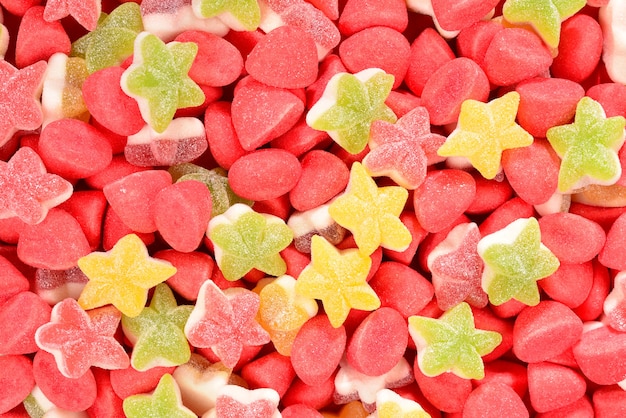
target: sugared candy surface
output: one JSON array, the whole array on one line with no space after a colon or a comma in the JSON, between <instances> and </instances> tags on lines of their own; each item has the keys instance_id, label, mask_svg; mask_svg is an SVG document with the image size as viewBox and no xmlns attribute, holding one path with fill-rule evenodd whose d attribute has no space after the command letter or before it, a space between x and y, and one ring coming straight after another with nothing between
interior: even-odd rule
<instances>
[{"instance_id":1,"label":"sugared candy surface","mask_svg":"<svg viewBox=\"0 0 626 418\"><path fill-rule=\"evenodd\" d=\"M626 0L0 0L0 417L397 418L474 418L626 417Z\"/></svg>"}]
</instances>

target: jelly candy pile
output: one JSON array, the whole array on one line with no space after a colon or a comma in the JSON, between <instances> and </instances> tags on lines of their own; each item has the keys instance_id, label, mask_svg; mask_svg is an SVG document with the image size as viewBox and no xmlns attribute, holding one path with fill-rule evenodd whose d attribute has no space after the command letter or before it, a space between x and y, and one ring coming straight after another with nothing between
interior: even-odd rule
<instances>
[{"instance_id":1,"label":"jelly candy pile","mask_svg":"<svg viewBox=\"0 0 626 418\"><path fill-rule=\"evenodd\" d=\"M626 0L0 0L0 417L367 418L626 417Z\"/></svg>"}]
</instances>

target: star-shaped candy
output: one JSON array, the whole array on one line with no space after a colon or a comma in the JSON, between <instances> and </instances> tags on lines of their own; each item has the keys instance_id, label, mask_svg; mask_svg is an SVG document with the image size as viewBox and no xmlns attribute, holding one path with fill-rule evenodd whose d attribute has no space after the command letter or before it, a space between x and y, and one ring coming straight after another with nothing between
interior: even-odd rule
<instances>
[{"instance_id":1,"label":"star-shaped candy","mask_svg":"<svg viewBox=\"0 0 626 418\"><path fill-rule=\"evenodd\" d=\"M574 123L550 128L547 132L547 138L553 148L562 160L559 172L558 183L558 190L564 193L592 184L605 185L612 185L620 178L622 170L617 153L624 142L624 131L626 120L623 116L616 116L607 118L601 105L589 97L583 97L577 105Z\"/></svg>"},{"instance_id":2,"label":"star-shaped candy","mask_svg":"<svg viewBox=\"0 0 626 418\"><path fill-rule=\"evenodd\" d=\"M484 263L484 268L482 278L482 287L489 296L489 301L494 305L500 305L513 298L530 306L538 304L540 300L539 290L536 282L554 273L558 268L560 264L558 259L541 241L539 225L536 218L519 218L502 229L482 238L477 245L477 250Z\"/></svg>"},{"instance_id":3,"label":"star-shaped candy","mask_svg":"<svg viewBox=\"0 0 626 418\"><path fill-rule=\"evenodd\" d=\"M412 190L420 186L426 177L426 166L442 160L436 153L437 149L445 142L446 137L431 132L428 111L423 107L419 106L403 116L394 124L380 120L373 121L371 128L369 144L370 152L363 158L363 164L371 176L388 176L402 187Z\"/></svg>"},{"instance_id":4,"label":"star-shaped candy","mask_svg":"<svg viewBox=\"0 0 626 418\"><path fill-rule=\"evenodd\" d=\"M96 28L75 41L72 45L72 55L83 57L86 62L87 70L91 73L107 67L118 65L133 54L134 42L138 34L144 30L139 4L132 2L128 2L120 5L108 15L102 14Z\"/></svg>"},{"instance_id":5,"label":"star-shaped candy","mask_svg":"<svg viewBox=\"0 0 626 418\"><path fill-rule=\"evenodd\" d=\"M518 92L510 92L488 103L484 103L471 99L465 100L462 104L457 127L448 137L446 141L438 150L438 155L446 157L465 157L486 179L493 179L501 170L501 155L504 150L532 145L533 137L515 122L520 98Z\"/></svg>"},{"instance_id":6,"label":"star-shaped candy","mask_svg":"<svg viewBox=\"0 0 626 418\"><path fill-rule=\"evenodd\" d=\"M190 304L179 306L171 290L164 282L156 286L149 306L143 309L137 317L132 318L125 316L121 319L124 333L134 346L132 351L131 364L137 371L143 371L155 367L177 366L189 361L191 353L184 331L185 324L193 308Z\"/></svg>"},{"instance_id":7,"label":"star-shaped candy","mask_svg":"<svg viewBox=\"0 0 626 418\"><path fill-rule=\"evenodd\" d=\"M413 382L414 378L412 369L408 362L405 358L401 358L399 362L389 371L379 376L368 376L356 370L344 359L340 362L340 367L335 378L335 390L334 399L336 404L344 404L356 400L360 400L364 405L365 409L372 410L376 402L377 393L386 388L393 388L405 386Z\"/></svg>"},{"instance_id":8,"label":"star-shaped candy","mask_svg":"<svg viewBox=\"0 0 626 418\"><path fill-rule=\"evenodd\" d=\"M293 237L293 233L283 220L275 216L256 212L246 205L239 203L232 206L223 214L212 218L209 224L207 235L214 245L215 259L225 278L231 281L238 280L254 268L273 276L279 276L286 273L286 264L279 253L291 243Z\"/></svg>"},{"instance_id":9,"label":"star-shaped candy","mask_svg":"<svg viewBox=\"0 0 626 418\"><path fill-rule=\"evenodd\" d=\"M370 68L354 74L344 73L338 73L329 80L322 96L309 111L306 117L306 123L314 129L327 132L331 138L347 151L353 154L357 154L364 150L370 137L370 128L373 121L382 120L392 123L396 122L397 117L385 103L393 85L394 77L377 68Z\"/></svg>"},{"instance_id":10,"label":"star-shaped candy","mask_svg":"<svg viewBox=\"0 0 626 418\"><path fill-rule=\"evenodd\" d=\"M93 252L79 259L78 266L89 279L78 300L79 304L85 309L90 309L108 304L112 304L128 317L137 317L144 308L148 297L148 290L172 276L176 273L176 268L166 261L150 257L146 247L139 237L133 233L121 238L109 252Z\"/></svg>"},{"instance_id":11,"label":"star-shaped candy","mask_svg":"<svg viewBox=\"0 0 626 418\"><path fill-rule=\"evenodd\" d=\"M481 236L476 223L465 223L456 226L448 234L445 239L430 252L427 259L427 264L432 276L432 281L439 308L444 311L449 309L463 301L467 302L476 307L484 307L488 302L488 298L481 286L481 280L483 268L483 262L476 249Z\"/></svg>"},{"instance_id":12,"label":"star-shaped candy","mask_svg":"<svg viewBox=\"0 0 626 418\"><path fill-rule=\"evenodd\" d=\"M82 376L93 366L108 369L126 369L129 364L129 358L121 344L116 340L114 336L121 318L120 312L113 307L105 307L85 312L74 299L68 298L54 305L51 315L51 321L38 328L35 334L35 340L39 348L54 355L59 371L68 378L78 378Z\"/></svg>"},{"instance_id":13,"label":"star-shaped candy","mask_svg":"<svg viewBox=\"0 0 626 418\"><path fill-rule=\"evenodd\" d=\"M467 303L463 302L447 311L437 319L420 316L409 316L409 332L415 343L418 354L417 364L424 375L434 377L446 372L451 372L462 378L471 379L482 379L484 375L484 365L481 357L493 351L502 341L502 337L498 332L475 329L474 318L470 307Z\"/></svg>"},{"instance_id":14,"label":"star-shaped candy","mask_svg":"<svg viewBox=\"0 0 626 418\"><path fill-rule=\"evenodd\" d=\"M221 389L216 401L215 408L207 413L205 418L249 417L252 418L281 418L281 414L278 410L278 406L280 399L279 395L274 389L264 388L250 390L240 386L234 385L226 385Z\"/></svg>"},{"instance_id":15,"label":"star-shaped candy","mask_svg":"<svg viewBox=\"0 0 626 418\"><path fill-rule=\"evenodd\" d=\"M523 24L530 24L544 41L550 48L557 48L560 40L561 22L572 16L586 5L586 0L507 0L503 6L502 12L505 19L509 22Z\"/></svg>"},{"instance_id":16,"label":"star-shaped candy","mask_svg":"<svg viewBox=\"0 0 626 418\"><path fill-rule=\"evenodd\" d=\"M152 394L142 394L132 395L123 400L123 409L126 417L131 418L159 417L178 418L197 418L196 414L183 405L179 388L171 374L164 374L161 378L156 388Z\"/></svg>"},{"instance_id":17,"label":"star-shaped candy","mask_svg":"<svg viewBox=\"0 0 626 418\"><path fill-rule=\"evenodd\" d=\"M43 16L46 21L51 22L59 20L70 15L81 25L86 29L90 31L95 30L101 11L101 0L47 0Z\"/></svg>"},{"instance_id":18,"label":"star-shaped candy","mask_svg":"<svg viewBox=\"0 0 626 418\"><path fill-rule=\"evenodd\" d=\"M142 32L135 38L133 62L123 74L120 82L123 91L128 95L136 99L143 118L154 130L160 133L164 132L173 118L177 109L198 106L204 102L205 98L203 90L187 75L198 51L198 46L191 42L173 42L166 44L155 35L148 32Z\"/></svg>"},{"instance_id":19,"label":"star-shaped candy","mask_svg":"<svg viewBox=\"0 0 626 418\"><path fill-rule=\"evenodd\" d=\"M366 281L371 265L371 258L356 249L339 250L320 236L316 235L312 237L311 254L311 262L300 274L296 282L296 292L305 297L321 300L331 325L336 328L343 324L352 308L369 311L377 309L380 305L380 301L377 295Z\"/></svg>"},{"instance_id":20,"label":"star-shaped candy","mask_svg":"<svg viewBox=\"0 0 626 418\"><path fill-rule=\"evenodd\" d=\"M410 399L401 396L395 392L389 389L382 389L376 393L376 411L371 418L430 418L430 415L424 410L420 404Z\"/></svg>"},{"instance_id":21,"label":"star-shaped candy","mask_svg":"<svg viewBox=\"0 0 626 418\"><path fill-rule=\"evenodd\" d=\"M255 320L259 308L260 300L258 294L243 288L229 288L222 292L213 281L208 280L201 286L196 304L185 326L184 331L188 340L193 346L201 348L211 348L224 365L232 369L238 363L244 346L257 346L267 344L270 340L269 334Z\"/></svg>"},{"instance_id":22,"label":"star-shaped candy","mask_svg":"<svg viewBox=\"0 0 626 418\"><path fill-rule=\"evenodd\" d=\"M195 14L202 18L208 18L217 17L229 27L234 30L239 31L255 31L259 26L261 19L261 11L257 0L192 0L192 6Z\"/></svg>"},{"instance_id":23,"label":"star-shaped candy","mask_svg":"<svg viewBox=\"0 0 626 418\"><path fill-rule=\"evenodd\" d=\"M43 121L43 114L40 101L40 97L47 65L46 61L40 61L24 68L18 70L5 60L0 60L0 147L10 140L14 133L20 130L34 130L40 127Z\"/></svg>"},{"instance_id":24,"label":"star-shaped candy","mask_svg":"<svg viewBox=\"0 0 626 418\"><path fill-rule=\"evenodd\" d=\"M366 255L373 253L379 246L395 251L404 251L411 243L412 237L409 231L399 218L408 197L407 189L396 186L378 187L375 182L367 173L362 164L355 162L352 166L348 185L344 194L338 197L329 207L330 216L341 226L349 230L353 235L358 248Z\"/></svg>"},{"instance_id":25,"label":"star-shaped candy","mask_svg":"<svg viewBox=\"0 0 626 418\"><path fill-rule=\"evenodd\" d=\"M73 185L58 175L47 173L46 168L38 154L32 148L26 147L19 148L8 162L0 161L0 220L16 216L25 223L33 225L39 223L45 219L49 209L56 206L70 198L73 192Z\"/></svg>"}]
</instances>

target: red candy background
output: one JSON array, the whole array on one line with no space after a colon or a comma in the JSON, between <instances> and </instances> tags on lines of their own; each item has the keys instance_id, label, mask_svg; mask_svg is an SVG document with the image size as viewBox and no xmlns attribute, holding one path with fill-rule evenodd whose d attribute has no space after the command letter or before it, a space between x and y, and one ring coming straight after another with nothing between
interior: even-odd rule
<instances>
[{"instance_id":1,"label":"red candy background","mask_svg":"<svg viewBox=\"0 0 626 418\"><path fill-rule=\"evenodd\" d=\"M363 160L370 148L353 155L343 149L325 132L311 128L304 119L335 74L377 67L394 76L393 89L385 102L399 119L420 105L433 134L448 136L455 128L464 100L488 102L514 90L520 98L516 122L535 138L532 145L502 152L502 171L493 179L485 179L474 169L440 158L427 148L421 185L410 192L400 219L412 235L412 243L402 252L379 248L373 254L367 281L382 303L371 312L352 309L344 324L334 329L322 307L300 327L288 357L277 352L272 343L245 347L227 382L252 389L272 388L281 397L278 409L285 418L363 418L374 412L376 404L363 399L369 391L387 388L418 403L433 417L579 417L626 417L626 282L620 272L626 270L626 173L613 185L591 187L568 196L556 193L561 160L545 137L551 127L573 123L578 101L586 95L601 104L607 117L626 116L626 85L612 79L605 64L608 29L601 25L599 8L625 0L592 0L561 24L558 49L548 47L530 25L513 25L502 17L503 0L259 0L263 11L275 13L255 31L229 30L213 34L187 16L174 18L167 41L196 43L198 51L188 75L206 93L203 105L177 110L176 117L192 117L201 135L170 132L158 141L150 136L136 101L124 93L119 81L132 60L91 73L81 84L82 117L39 121L43 85L36 82L56 52L71 56L72 42L89 32L72 16L48 22L44 7L56 2L75 12L90 1L0 0L0 21L8 32L0 32L1 80L18 75L30 83L18 91L9 83L0 90L0 189L0 417L28 417L26 403L45 396L59 416L73 411L79 417L123 417L123 400L131 395L151 393L166 373L183 380L223 366L212 347L192 347L190 364L139 371L93 368L76 380L61 375L53 355L39 348L33 337L38 328L51 320L52 306L66 297L78 298L86 280L76 261L94 251L108 251L126 234L137 233L153 257L170 262L178 271L167 281L179 305L195 305L202 284L210 278L219 288L240 287L253 291L265 273L254 269L234 283L225 279L215 259L214 245L205 234L219 199L202 181L178 181L165 161L192 163L228 179L229 192L252 202L252 210L284 219L328 204L347 189L352 164ZM498 306L467 300L472 307L476 328L500 332L502 343L485 357L485 377L479 380L464 379L450 372L434 377L424 375L418 366L416 344L407 332L407 319L414 315L437 318L443 314L427 258L457 225L474 223L482 237L502 229L518 218L537 217L543 243L561 261L559 269L538 282L542 301L534 307L512 300ZM71 196L49 196L36 208L3 169L20 148L36 155L61 188L74 187ZM294 279L311 261L310 252L299 251L293 243L279 253ZM191 11L192 0L169 1L130 0L149 10ZM185 399L193 389L185 388L182 402L195 412L215 401L216 392ZM411 371L394 381L385 380L400 363ZM109 13L127 1L102 0L102 12ZM114 335L130 354L133 348L120 327ZM356 247L349 231L336 248ZM375 177L378 186L396 186L389 177ZM526 1L549 8L563 1ZM354 391L345 393L335 384L343 379ZM259 410L248 418L277 417ZM626 167L626 147L618 153L622 167ZM33 164L28 175L41 175ZM24 206L17 217L13 203ZM218 408L215 418L228 416Z\"/></svg>"}]
</instances>

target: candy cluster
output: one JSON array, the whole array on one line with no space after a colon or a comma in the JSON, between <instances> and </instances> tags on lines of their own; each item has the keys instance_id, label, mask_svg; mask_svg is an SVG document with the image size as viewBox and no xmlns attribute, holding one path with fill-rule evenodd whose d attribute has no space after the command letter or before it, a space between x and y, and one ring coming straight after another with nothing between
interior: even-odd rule
<instances>
[{"instance_id":1,"label":"candy cluster","mask_svg":"<svg viewBox=\"0 0 626 418\"><path fill-rule=\"evenodd\" d=\"M626 2L622 0L85 0L0 0L0 359L0 416L7 417L399 418L432 417L626 417L626 235Z\"/></svg>"}]
</instances>

